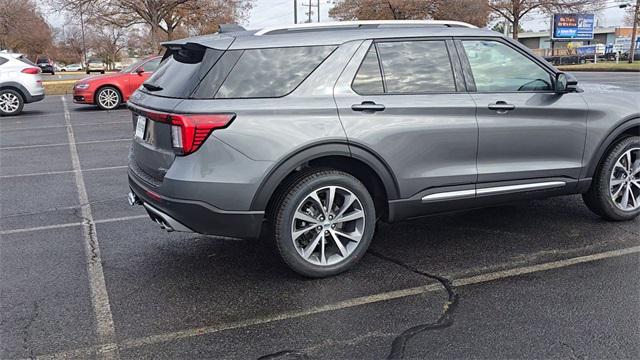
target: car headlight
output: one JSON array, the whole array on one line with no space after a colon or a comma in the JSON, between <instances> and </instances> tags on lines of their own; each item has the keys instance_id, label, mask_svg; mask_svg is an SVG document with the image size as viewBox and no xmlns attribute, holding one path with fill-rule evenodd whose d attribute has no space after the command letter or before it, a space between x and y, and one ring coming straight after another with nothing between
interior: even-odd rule
<instances>
[{"instance_id":1,"label":"car headlight","mask_svg":"<svg viewBox=\"0 0 640 360\"><path fill-rule=\"evenodd\" d=\"M77 89L83 90L88 89L90 85L87 83L83 83L79 84L76 84L75 87Z\"/></svg>"}]
</instances>

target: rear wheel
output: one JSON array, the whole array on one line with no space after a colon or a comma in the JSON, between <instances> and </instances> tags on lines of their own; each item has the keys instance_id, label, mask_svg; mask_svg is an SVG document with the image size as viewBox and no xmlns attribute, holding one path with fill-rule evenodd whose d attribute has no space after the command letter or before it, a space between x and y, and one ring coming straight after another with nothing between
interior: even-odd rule
<instances>
[{"instance_id":1,"label":"rear wheel","mask_svg":"<svg viewBox=\"0 0 640 360\"><path fill-rule=\"evenodd\" d=\"M4 89L0 91L0 115L7 116L20 114L22 110L24 105L24 100L21 94L14 90L10 89Z\"/></svg>"},{"instance_id":2,"label":"rear wheel","mask_svg":"<svg viewBox=\"0 0 640 360\"><path fill-rule=\"evenodd\" d=\"M590 189L583 197L586 204L593 212L608 220L621 221L635 219L640 213L640 137L635 136L623 139L613 146L606 156L596 173Z\"/></svg>"},{"instance_id":3,"label":"rear wheel","mask_svg":"<svg viewBox=\"0 0 640 360\"><path fill-rule=\"evenodd\" d=\"M344 172L333 170L308 170L294 179L275 205L273 224L274 232L274 240L280 255L287 265L301 275L317 278L334 275L347 270L356 264L364 255L369 246L374 233L376 219L374 203L367 189L359 180Z\"/></svg>"},{"instance_id":4,"label":"rear wheel","mask_svg":"<svg viewBox=\"0 0 640 360\"><path fill-rule=\"evenodd\" d=\"M116 88L109 86L102 88L98 90L95 96L95 100L98 107L104 110L111 110L116 108L121 104L122 100L120 93Z\"/></svg>"}]
</instances>

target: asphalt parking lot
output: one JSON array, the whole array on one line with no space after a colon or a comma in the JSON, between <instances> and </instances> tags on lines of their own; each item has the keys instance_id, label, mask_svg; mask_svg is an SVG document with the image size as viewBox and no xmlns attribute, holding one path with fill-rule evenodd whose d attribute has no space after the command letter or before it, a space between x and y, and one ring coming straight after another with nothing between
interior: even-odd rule
<instances>
[{"instance_id":1,"label":"asphalt parking lot","mask_svg":"<svg viewBox=\"0 0 640 360\"><path fill-rule=\"evenodd\" d=\"M277 260L266 241L232 240L180 233L166 233L147 218L142 208L127 206L127 154L133 127L127 109L105 112L71 103L70 97L52 96L26 107L22 116L0 119L0 358L76 358L102 356L108 358L388 358L640 358L640 220L623 223L605 222L588 211L578 196L532 201L379 226L370 252L355 269L337 277L313 281L296 276ZM637 75L617 74L603 78L588 73L583 82L631 88L640 87Z\"/></svg>"}]
</instances>

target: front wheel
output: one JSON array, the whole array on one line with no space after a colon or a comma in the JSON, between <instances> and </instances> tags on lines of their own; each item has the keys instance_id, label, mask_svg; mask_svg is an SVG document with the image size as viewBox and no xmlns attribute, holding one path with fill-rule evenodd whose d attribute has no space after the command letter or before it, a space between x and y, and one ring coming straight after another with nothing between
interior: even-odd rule
<instances>
[{"instance_id":1,"label":"front wheel","mask_svg":"<svg viewBox=\"0 0 640 360\"><path fill-rule=\"evenodd\" d=\"M303 170L284 191L275 205L273 222L274 240L280 255L286 264L296 272L304 276L318 278L334 275L345 271L353 266L363 257L371 242L374 233L376 218L374 202L366 187L356 178L345 172L334 170L321 170Z\"/></svg>"},{"instance_id":2,"label":"front wheel","mask_svg":"<svg viewBox=\"0 0 640 360\"><path fill-rule=\"evenodd\" d=\"M4 89L0 91L0 115L7 116L14 115L18 115L22 111L24 104L24 100L21 94L14 90L10 89Z\"/></svg>"},{"instance_id":3,"label":"front wheel","mask_svg":"<svg viewBox=\"0 0 640 360\"><path fill-rule=\"evenodd\" d=\"M631 220L640 215L640 136L633 136L621 140L610 149L596 173L589 191L582 196L586 204L593 212L608 220L618 221Z\"/></svg>"},{"instance_id":4,"label":"front wheel","mask_svg":"<svg viewBox=\"0 0 640 360\"><path fill-rule=\"evenodd\" d=\"M103 110L110 110L114 109L119 106L122 100L120 93L116 88L109 86L102 88L95 94L96 100L96 105Z\"/></svg>"}]
</instances>

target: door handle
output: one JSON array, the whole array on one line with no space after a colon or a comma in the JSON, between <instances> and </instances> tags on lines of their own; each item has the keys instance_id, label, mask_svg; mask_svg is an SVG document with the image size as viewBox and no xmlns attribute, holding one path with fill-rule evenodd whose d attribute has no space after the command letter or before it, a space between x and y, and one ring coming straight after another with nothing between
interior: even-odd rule
<instances>
[{"instance_id":1,"label":"door handle","mask_svg":"<svg viewBox=\"0 0 640 360\"><path fill-rule=\"evenodd\" d=\"M497 111L499 114L503 114L511 110L515 110L515 105L506 103L505 101L497 101L496 103L490 104L488 105L488 109Z\"/></svg>"},{"instance_id":2,"label":"door handle","mask_svg":"<svg viewBox=\"0 0 640 360\"><path fill-rule=\"evenodd\" d=\"M376 104L375 102L371 101L365 101L360 104L355 104L351 106L352 110L355 111L372 112L383 111L385 110L385 106L381 104Z\"/></svg>"}]
</instances>

